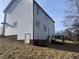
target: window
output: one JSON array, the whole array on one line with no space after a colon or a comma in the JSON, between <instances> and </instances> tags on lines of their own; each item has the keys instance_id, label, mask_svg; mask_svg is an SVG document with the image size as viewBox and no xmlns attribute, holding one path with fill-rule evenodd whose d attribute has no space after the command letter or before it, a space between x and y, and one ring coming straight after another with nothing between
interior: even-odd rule
<instances>
[{"instance_id":1,"label":"window","mask_svg":"<svg viewBox=\"0 0 79 59\"><path fill-rule=\"evenodd\" d=\"M39 27L40 27L40 21L36 20L36 26Z\"/></svg>"},{"instance_id":2,"label":"window","mask_svg":"<svg viewBox=\"0 0 79 59\"><path fill-rule=\"evenodd\" d=\"M37 14L39 14L39 7L37 5Z\"/></svg>"},{"instance_id":3,"label":"window","mask_svg":"<svg viewBox=\"0 0 79 59\"><path fill-rule=\"evenodd\" d=\"M47 32L47 28L46 25L43 26L45 32L46 30Z\"/></svg>"}]
</instances>

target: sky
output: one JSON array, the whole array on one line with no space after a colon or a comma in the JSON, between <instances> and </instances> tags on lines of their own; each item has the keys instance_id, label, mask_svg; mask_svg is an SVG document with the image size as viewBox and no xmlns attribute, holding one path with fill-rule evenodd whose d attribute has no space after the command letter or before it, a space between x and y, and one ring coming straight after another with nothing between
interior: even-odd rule
<instances>
[{"instance_id":1,"label":"sky","mask_svg":"<svg viewBox=\"0 0 79 59\"><path fill-rule=\"evenodd\" d=\"M60 31L64 29L64 26L62 21L64 20L64 13L65 5L65 1L63 0L36 0L40 6L44 9L55 22L55 30L56 32ZM0 0L0 26L2 26L1 23L3 21L4 17L3 10L4 10L11 0Z\"/></svg>"}]
</instances>

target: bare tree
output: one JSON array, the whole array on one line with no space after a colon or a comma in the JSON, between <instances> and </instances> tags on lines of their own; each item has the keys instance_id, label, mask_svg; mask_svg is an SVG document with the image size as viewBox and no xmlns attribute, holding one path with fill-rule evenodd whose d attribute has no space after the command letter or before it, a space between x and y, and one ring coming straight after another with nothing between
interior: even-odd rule
<instances>
[{"instance_id":1,"label":"bare tree","mask_svg":"<svg viewBox=\"0 0 79 59\"><path fill-rule=\"evenodd\" d=\"M68 1L69 4L68 5L69 8L66 10L67 15L65 17L65 22L68 27L74 32L74 35L78 41L79 37L79 0L65 0Z\"/></svg>"}]
</instances>

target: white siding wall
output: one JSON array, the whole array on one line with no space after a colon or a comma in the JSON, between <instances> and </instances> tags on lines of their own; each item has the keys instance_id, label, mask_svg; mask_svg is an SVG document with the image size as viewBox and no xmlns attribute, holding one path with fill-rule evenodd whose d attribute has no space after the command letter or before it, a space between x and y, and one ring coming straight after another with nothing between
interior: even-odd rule
<instances>
[{"instance_id":1,"label":"white siding wall","mask_svg":"<svg viewBox=\"0 0 79 59\"><path fill-rule=\"evenodd\" d=\"M7 27L6 30L6 35L18 35L18 39L25 39L25 35L26 33L30 33L31 35L31 39L33 39L33 0L21 0L21 1L17 7L10 13L7 13L7 23L12 24L15 22L17 22L17 26L15 28ZM15 5L15 4L14 3L14 5Z\"/></svg>"},{"instance_id":2,"label":"white siding wall","mask_svg":"<svg viewBox=\"0 0 79 59\"><path fill-rule=\"evenodd\" d=\"M54 35L55 33L54 23L50 20L50 19L45 13L42 9L41 10L37 4L35 4L34 7L34 39L42 39L40 40L45 39L47 39L48 35ZM36 20L40 21L40 27L37 27L36 22ZM44 31L44 27L42 26L46 25L47 29L47 31ZM37 8L39 8L39 14L37 14ZM48 31L48 29L49 29L49 30Z\"/></svg>"},{"instance_id":3,"label":"white siding wall","mask_svg":"<svg viewBox=\"0 0 79 59\"><path fill-rule=\"evenodd\" d=\"M47 18L48 21L49 33L50 36L55 35L55 23L54 23L49 19L51 18Z\"/></svg>"}]
</instances>

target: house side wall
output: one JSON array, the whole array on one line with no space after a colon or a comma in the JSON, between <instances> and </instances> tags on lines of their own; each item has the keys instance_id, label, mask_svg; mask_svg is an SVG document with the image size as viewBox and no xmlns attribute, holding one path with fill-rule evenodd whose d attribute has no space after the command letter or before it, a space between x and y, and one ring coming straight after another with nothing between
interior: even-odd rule
<instances>
[{"instance_id":1,"label":"house side wall","mask_svg":"<svg viewBox=\"0 0 79 59\"><path fill-rule=\"evenodd\" d=\"M55 35L55 23L53 23L50 19L49 17L48 20L48 21L49 33L50 36Z\"/></svg>"},{"instance_id":2,"label":"house side wall","mask_svg":"<svg viewBox=\"0 0 79 59\"><path fill-rule=\"evenodd\" d=\"M48 36L56 34L55 33L54 22L52 22L52 21L42 9L35 3L34 6L34 39L37 40L46 40ZM46 30L44 30L44 27L46 27Z\"/></svg>"},{"instance_id":3,"label":"house side wall","mask_svg":"<svg viewBox=\"0 0 79 59\"><path fill-rule=\"evenodd\" d=\"M7 18L6 16L7 20L6 18L7 22L8 24L9 22L9 24L14 26L15 27L7 26L6 27L6 32L5 30L7 36L8 35L18 35L18 39L25 39L25 35L26 33L30 33L31 35L31 39L33 39L33 0L21 0L21 1L18 5L12 12L8 13L7 14ZM15 5L14 3L13 6ZM14 23L15 23L15 24L14 25Z\"/></svg>"}]
</instances>

